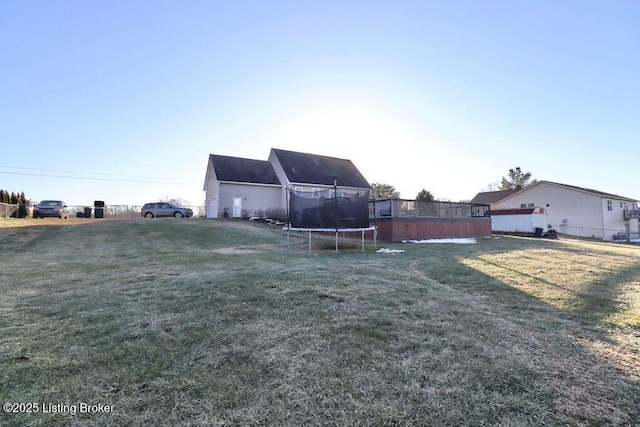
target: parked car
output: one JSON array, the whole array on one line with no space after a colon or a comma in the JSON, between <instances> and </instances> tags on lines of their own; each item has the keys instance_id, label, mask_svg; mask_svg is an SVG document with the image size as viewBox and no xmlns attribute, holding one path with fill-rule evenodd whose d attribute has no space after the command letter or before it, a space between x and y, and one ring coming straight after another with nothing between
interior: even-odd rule
<instances>
[{"instance_id":1,"label":"parked car","mask_svg":"<svg viewBox=\"0 0 640 427\"><path fill-rule=\"evenodd\" d=\"M141 216L146 218L169 217L181 218L184 217L188 218L193 216L193 210L171 203L165 202L157 202L155 203L146 203L141 210Z\"/></svg>"},{"instance_id":2,"label":"parked car","mask_svg":"<svg viewBox=\"0 0 640 427\"><path fill-rule=\"evenodd\" d=\"M55 217L62 218L68 218L69 214L66 203L62 201L58 200L43 200L34 207L33 213L33 217L36 218Z\"/></svg>"}]
</instances>

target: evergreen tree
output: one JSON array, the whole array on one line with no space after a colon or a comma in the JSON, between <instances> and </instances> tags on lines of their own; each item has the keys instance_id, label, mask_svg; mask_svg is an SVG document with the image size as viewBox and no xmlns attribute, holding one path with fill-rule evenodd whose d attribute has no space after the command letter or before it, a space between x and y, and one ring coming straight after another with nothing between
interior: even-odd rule
<instances>
[{"instance_id":1,"label":"evergreen tree","mask_svg":"<svg viewBox=\"0 0 640 427\"><path fill-rule=\"evenodd\" d=\"M20 204L27 205L27 199L24 191L19 193L13 192L9 192L8 190L0 189L0 203L13 204Z\"/></svg>"},{"instance_id":2,"label":"evergreen tree","mask_svg":"<svg viewBox=\"0 0 640 427\"><path fill-rule=\"evenodd\" d=\"M428 191L426 189L422 189L418 194L416 197L416 201L423 202L432 202L435 200L433 195Z\"/></svg>"},{"instance_id":3,"label":"evergreen tree","mask_svg":"<svg viewBox=\"0 0 640 427\"><path fill-rule=\"evenodd\" d=\"M509 178L502 177L500 188L502 190L517 189L521 189L527 186L536 182L536 180L529 182L531 178L531 172L523 173L520 167L516 167L515 169L509 169Z\"/></svg>"}]
</instances>

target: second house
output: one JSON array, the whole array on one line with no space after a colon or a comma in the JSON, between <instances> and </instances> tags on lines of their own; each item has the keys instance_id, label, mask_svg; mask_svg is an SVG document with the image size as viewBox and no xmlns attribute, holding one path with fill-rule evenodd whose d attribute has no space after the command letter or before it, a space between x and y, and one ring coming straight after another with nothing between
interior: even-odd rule
<instances>
[{"instance_id":1,"label":"second house","mask_svg":"<svg viewBox=\"0 0 640 427\"><path fill-rule=\"evenodd\" d=\"M307 192L319 194L326 190L336 189L346 193L354 193L368 191L371 186L350 160L273 148L267 161L210 154L203 189L206 194L206 218L231 217L239 218L254 216L283 214L287 208L287 191L291 189L296 192Z\"/></svg>"}]
</instances>

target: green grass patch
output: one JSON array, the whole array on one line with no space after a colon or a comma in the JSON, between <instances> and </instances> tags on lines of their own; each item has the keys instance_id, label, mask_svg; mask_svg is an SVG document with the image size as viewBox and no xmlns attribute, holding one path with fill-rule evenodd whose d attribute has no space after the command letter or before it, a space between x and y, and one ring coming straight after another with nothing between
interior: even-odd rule
<instances>
[{"instance_id":1,"label":"green grass patch","mask_svg":"<svg viewBox=\"0 0 640 427\"><path fill-rule=\"evenodd\" d=\"M40 404L38 413L0 413L1 425L331 425L335 424L394 425L628 425L640 419L640 330L638 324L639 251L635 247L587 242L508 238L480 240L476 245L399 245L405 253L380 254L370 247L361 253L359 242L336 251L323 244L308 252L305 237L293 237L289 250L279 228L249 222L169 219L149 221L138 220L0 229L0 292L0 396L3 403ZM43 413L43 405L61 404L80 409L80 404L109 405L111 413Z\"/></svg>"}]
</instances>

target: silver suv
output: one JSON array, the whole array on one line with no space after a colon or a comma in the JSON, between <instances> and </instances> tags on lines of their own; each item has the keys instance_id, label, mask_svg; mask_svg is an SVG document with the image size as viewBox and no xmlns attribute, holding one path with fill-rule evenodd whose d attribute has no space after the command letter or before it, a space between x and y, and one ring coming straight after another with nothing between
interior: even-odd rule
<instances>
[{"instance_id":1,"label":"silver suv","mask_svg":"<svg viewBox=\"0 0 640 427\"><path fill-rule=\"evenodd\" d=\"M157 202L155 203L146 203L141 210L141 216L146 218L171 217L180 218L184 217L188 218L194 215L191 209L182 207L172 203L164 202Z\"/></svg>"}]
</instances>

